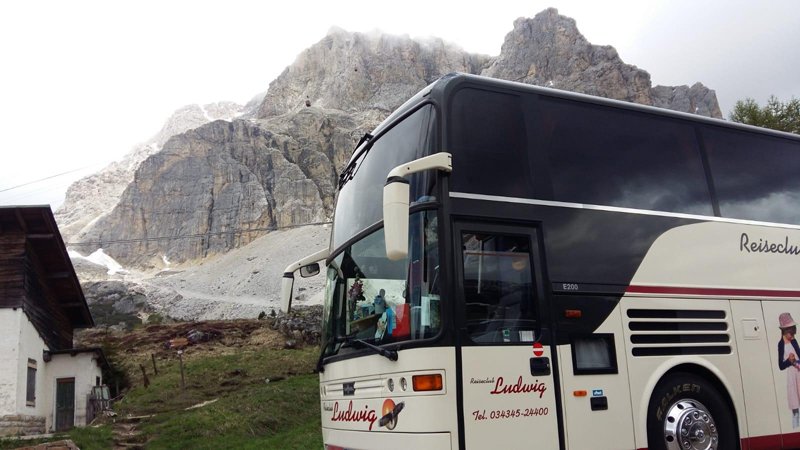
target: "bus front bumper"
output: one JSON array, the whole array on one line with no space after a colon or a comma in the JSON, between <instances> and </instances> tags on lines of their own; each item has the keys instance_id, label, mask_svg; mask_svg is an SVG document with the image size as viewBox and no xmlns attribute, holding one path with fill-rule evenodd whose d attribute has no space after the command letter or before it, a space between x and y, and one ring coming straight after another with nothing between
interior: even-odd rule
<instances>
[{"instance_id":1,"label":"bus front bumper","mask_svg":"<svg viewBox=\"0 0 800 450\"><path fill-rule=\"evenodd\" d=\"M325 450L404 450L415 449L438 450L452 450L451 434L447 432L439 433L406 433L349 431L323 428L323 440Z\"/></svg>"}]
</instances>

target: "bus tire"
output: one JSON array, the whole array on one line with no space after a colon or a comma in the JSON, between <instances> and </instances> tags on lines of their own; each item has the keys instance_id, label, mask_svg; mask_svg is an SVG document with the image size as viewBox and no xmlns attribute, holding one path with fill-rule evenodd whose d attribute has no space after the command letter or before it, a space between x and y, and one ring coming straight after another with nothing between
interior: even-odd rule
<instances>
[{"instance_id":1,"label":"bus tire","mask_svg":"<svg viewBox=\"0 0 800 450\"><path fill-rule=\"evenodd\" d=\"M647 415L648 450L693 450L697 449L718 450L739 449L737 428L731 407L715 385L702 377L691 373L678 372L666 375L658 384L651 395Z\"/></svg>"}]
</instances>

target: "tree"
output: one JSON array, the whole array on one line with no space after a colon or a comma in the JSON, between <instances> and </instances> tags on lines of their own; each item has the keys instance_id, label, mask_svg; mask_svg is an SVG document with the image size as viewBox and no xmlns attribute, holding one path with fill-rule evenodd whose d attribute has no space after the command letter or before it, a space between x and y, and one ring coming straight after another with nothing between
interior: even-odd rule
<instances>
[{"instance_id":1,"label":"tree","mask_svg":"<svg viewBox=\"0 0 800 450\"><path fill-rule=\"evenodd\" d=\"M756 101L751 98L737 101L729 117L731 121L778 130L783 131L800 134L800 99L794 98L786 102L779 101L775 96L771 96L764 107L760 107Z\"/></svg>"}]
</instances>

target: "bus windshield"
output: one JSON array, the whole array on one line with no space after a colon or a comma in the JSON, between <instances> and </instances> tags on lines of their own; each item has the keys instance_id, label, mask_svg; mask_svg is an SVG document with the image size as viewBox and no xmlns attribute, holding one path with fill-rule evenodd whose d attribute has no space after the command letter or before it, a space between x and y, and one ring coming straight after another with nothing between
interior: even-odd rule
<instances>
[{"instance_id":1,"label":"bus windshield","mask_svg":"<svg viewBox=\"0 0 800 450\"><path fill-rule=\"evenodd\" d=\"M367 150L363 150L346 166L345 173L350 172L352 178L342 186L337 195L330 252L334 251L358 233L382 220L382 191L389 171L399 165L432 153L435 142L435 111L432 105L426 104L407 117L395 124L387 132L377 135L374 141L369 142ZM409 176L411 198L412 202L419 203L435 200L432 193L435 185L436 173L428 172Z\"/></svg>"},{"instance_id":2,"label":"bus windshield","mask_svg":"<svg viewBox=\"0 0 800 450\"><path fill-rule=\"evenodd\" d=\"M432 337L439 333L441 325L439 286L439 264L437 234L437 221L435 209L413 213L410 218L409 239L409 255L407 259L392 262L385 256L384 234L381 228L349 246L331 261L328 267L324 308L323 337L328 355L338 352L341 346L347 344L348 339L359 339L379 345Z\"/></svg>"}]
</instances>

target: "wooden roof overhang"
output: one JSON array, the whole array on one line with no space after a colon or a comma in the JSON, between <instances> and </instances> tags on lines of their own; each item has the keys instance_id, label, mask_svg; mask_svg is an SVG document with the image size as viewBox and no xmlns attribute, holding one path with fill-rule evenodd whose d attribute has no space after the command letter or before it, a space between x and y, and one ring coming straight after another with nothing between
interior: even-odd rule
<instances>
[{"instance_id":1,"label":"wooden roof overhang","mask_svg":"<svg viewBox=\"0 0 800 450\"><path fill-rule=\"evenodd\" d=\"M93 327L94 323L78 279L52 212L49 206L1 206L0 211L0 236L7 234L24 235L28 249L35 254L36 269L42 281L52 293L56 293L57 305L68 318L73 328L82 328Z\"/></svg>"}]
</instances>

